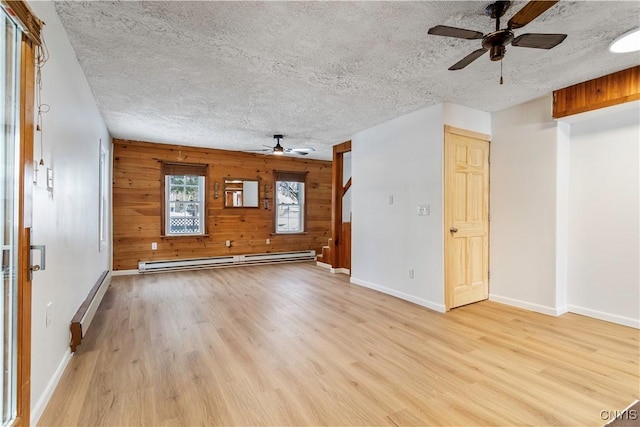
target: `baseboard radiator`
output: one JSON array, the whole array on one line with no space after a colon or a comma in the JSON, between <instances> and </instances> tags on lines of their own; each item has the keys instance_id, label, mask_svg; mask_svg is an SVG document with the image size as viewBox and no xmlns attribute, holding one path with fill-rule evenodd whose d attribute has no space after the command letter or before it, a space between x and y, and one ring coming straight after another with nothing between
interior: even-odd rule
<instances>
[{"instance_id":1,"label":"baseboard radiator","mask_svg":"<svg viewBox=\"0 0 640 427\"><path fill-rule=\"evenodd\" d=\"M202 269L229 266L250 265L269 263L285 262L306 261L315 260L317 253L313 250L273 253L226 256L192 259L171 260L157 261L146 261L138 263L138 272L143 273L162 272L169 271Z\"/></svg>"},{"instance_id":2,"label":"baseboard radiator","mask_svg":"<svg viewBox=\"0 0 640 427\"><path fill-rule=\"evenodd\" d=\"M100 276L79 308L71 321L70 328L71 335L70 344L71 351L75 352L77 348L81 343L83 337L94 317L98 307L109 285L110 281L109 271L104 271Z\"/></svg>"}]
</instances>

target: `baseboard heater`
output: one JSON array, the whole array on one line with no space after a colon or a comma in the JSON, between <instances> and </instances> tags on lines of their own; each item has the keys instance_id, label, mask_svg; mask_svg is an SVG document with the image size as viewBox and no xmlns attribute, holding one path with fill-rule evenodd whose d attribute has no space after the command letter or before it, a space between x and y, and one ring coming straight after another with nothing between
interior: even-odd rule
<instances>
[{"instance_id":1,"label":"baseboard heater","mask_svg":"<svg viewBox=\"0 0 640 427\"><path fill-rule=\"evenodd\" d=\"M268 263L285 262L304 261L315 260L317 253L313 250L274 253L254 254L190 259L155 261L146 261L138 263L138 272L145 273L182 270L190 270L229 266L250 265Z\"/></svg>"},{"instance_id":2,"label":"baseboard heater","mask_svg":"<svg viewBox=\"0 0 640 427\"><path fill-rule=\"evenodd\" d=\"M104 271L91 289L87 297L77 311L72 320L70 326L71 337L70 342L70 347L72 352L76 351L78 345L80 345L85 333L93 319L103 297L108 287L110 280L110 276L108 271Z\"/></svg>"}]
</instances>

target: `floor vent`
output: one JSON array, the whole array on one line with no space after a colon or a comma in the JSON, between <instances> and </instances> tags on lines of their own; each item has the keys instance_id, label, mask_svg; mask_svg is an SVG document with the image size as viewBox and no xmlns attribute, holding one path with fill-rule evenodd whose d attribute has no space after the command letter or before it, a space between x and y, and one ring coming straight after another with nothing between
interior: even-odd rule
<instances>
[{"instance_id":1,"label":"floor vent","mask_svg":"<svg viewBox=\"0 0 640 427\"><path fill-rule=\"evenodd\" d=\"M286 262L315 260L316 253L313 249L306 251L285 252L277 253L251 254L245 255L225 256L205 258L175 260L153 261L144 261L138 263L138 272L145 273L169 271L202 269L227 266L250 265L267 263Z\"/></svg>"}]
</instances>

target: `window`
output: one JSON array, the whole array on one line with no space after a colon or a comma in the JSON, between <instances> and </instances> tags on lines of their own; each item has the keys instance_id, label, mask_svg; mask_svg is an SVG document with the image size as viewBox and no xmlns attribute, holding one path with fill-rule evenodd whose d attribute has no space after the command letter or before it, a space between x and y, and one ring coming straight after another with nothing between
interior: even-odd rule
<instances>
[{"instance_id":1,"label":"window","mask_svg":"<svg viewBox=\"0 0 640 427\"><path fill-rule=\"evenodd\" d=\"M275 183L276 225L275 229L276 233L297 233L304 232L305 212L305 187L306 173L288 172L277 172L276 170L275 175L276 185Z\"/></svg>"},{"instance_id":2,"label":"window","mask_svg":"<svg viewBox=\"0 0 640 427\"><path fill-rule=\"evenodd\" d=\"M205 206L206 194L205 187L206 165L168 164L163 164L165 196L164 201L164 223L165 235L170 236L205 235L206 214Z\"/></svg>"},{"instance_id":3,"label":"window","mask_svg":"<svg viewBox=\"0 0 640 427\"><path fill-rule=\"evenodd\" d=\"M107 238L108 216L107 208L108 204L108 182L107 175L108 171L107 152L100 138L99 151L99 230L99 251L102 251L107 248L108 244Z\"/></svg>"}]
</instances>

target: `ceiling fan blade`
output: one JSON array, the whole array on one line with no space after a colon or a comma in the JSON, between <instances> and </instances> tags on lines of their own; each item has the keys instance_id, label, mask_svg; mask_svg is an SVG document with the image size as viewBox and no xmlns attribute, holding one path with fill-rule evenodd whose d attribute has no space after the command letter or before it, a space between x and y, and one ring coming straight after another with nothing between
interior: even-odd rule
<instances>
[{"instance_id":1,"label":"ceiling fan blade","mask_svg":"<svg viewBox=\"0 0 640 427\"><path fill-rule=\"evenodd\" d=\"M465 39L470 40L477 39L481 39L483 36L483 34L477 31L470 30L447 26L439 25L433 27L428 30L428 34L448 37L452 37Z\"/></svg>"},{"instance_id":2,"label":"ceiling fan blade","mask_svg":"<svg viewBox=\"0 0 640 427\"><path fill-rule=\"evenodd\" d=\"M293 152L299 154L305 155L315 151L315 149L311 147L302 147L298 148L288 148L284 150L287 152Z\"/></svg>"},{"instance_id":3,"label":"ceiling fan blade","mask_svg":"<svg viewBox=\"0 0 640 427\"><path fill-rule=\"evenodd\" d=\"M467 56L450 67L449 66L449 70L457 70L461 69L465 67L483 55L488 50L484 49L478 49Z\"/></svg>"},{"instance_id":4,"label":"ceiling fan blade","mask_svg":"<svg viewBox=\"0 0 640 427\"><path fill-rule=\"evenodd\" d=\"M508 22L508 29L518 29L528 24L547 10L556 4L560 0L550 1L545 0L541 1L532 0L528 3L514 15L511 18Z\"/></svg>"},{"instance_id":5,"label":"ceiling fan blade","mask_svg":"<svg viewBox=\"0 0 640 427\"><path fill-rule=\"evenodd\" d=\"M515 38L512 42L512 46L533 48L546 49L551 49L564 41L567 36L566 34L552 34L530 33L523 34Z\"/></svg>"}]
</instances>

